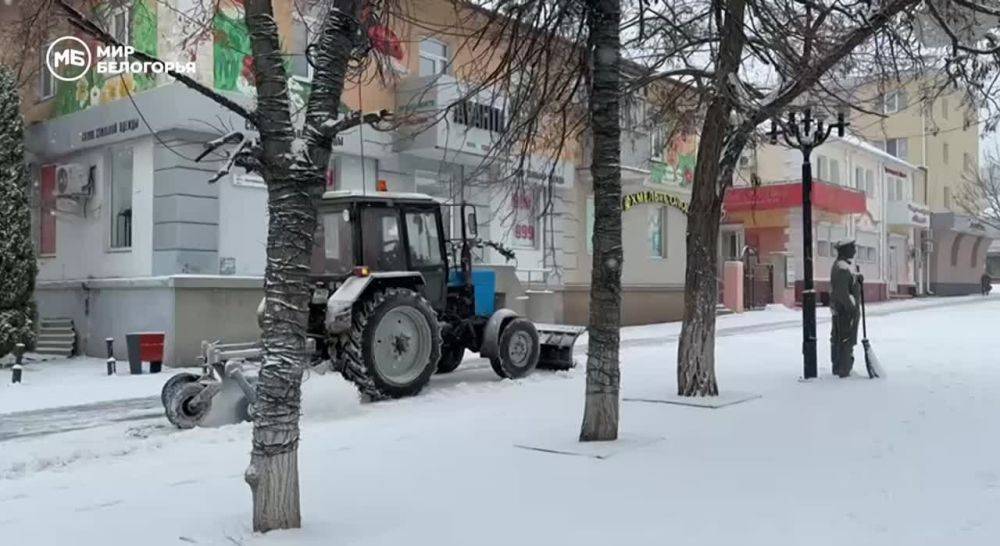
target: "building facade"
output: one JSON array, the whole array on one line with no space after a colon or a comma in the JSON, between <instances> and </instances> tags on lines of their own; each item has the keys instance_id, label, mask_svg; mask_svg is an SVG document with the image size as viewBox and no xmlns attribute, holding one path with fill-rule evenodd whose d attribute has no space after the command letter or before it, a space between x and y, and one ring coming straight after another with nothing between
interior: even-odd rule
<instances>
[{"instance_id":1,"label":"building facade","mask_svg":"<svg viewBox=\"0 0 1000 546\"><path fill-rule=\"evenodd\" d=\"M930 212L915 200L913 188L923 184L923 170L854 137L832 138L812 153L813 203L814 278L820 301L826 303L829 297L829 273L837 255L835 243L843 238L855 239L858 251L854 262L865 279L866 296L871 301L883 300L893 295L912 295L925 293L929 263L919 244L930 227ZM724 224L721 229L724 259L744 260L748 251L771 277L772 301L791 305L800 302L803 287L801 154L799 150L777 145L766 145L747 152L742 162L737 185L726 194Z\"/></svg>"},{"instance_id":2,"label":"building facade","mask_svg":"<svg viewBox=\"0 0 1000 546\"><path fill-rule=\"evenodd\" d=\"M929 257L927 272L928 293L940 295L955 295L975 293L979 290L979 280L985 269L985 250L999 234L970 215L966 187L979 173L979 146L980 134L977 107L962 90L940 89L925 78L911 78L889 84L861 85L855 97L881 115L858 113L851 121L852 129L888 153L924 168L926 172L925 183L914 187L917 202L925 204L931 214L930 230L920 242L920 250ZM909 210L898 210L896 217L909 214Z\"/></svg>"},{"instance_id":3,"label":"building facade","mask_svg":"<svg viewBox=\"0 0 1000 546\"><path fill-rule=\"evenodd\" d=\"M115 338L119 358L124 356L124 333L139 331L166 331L166 364L193 364L203 339L249 340L258 335L254 312L262 294L267 228L267 188L259 177L238 170L210 184L220 161L195 161L207 142L231 130L245 130L244 122L210 100L161 75L104 76L92 72L77 82L57 81L44 70L44 39L39 45L37 75L26 84L27 149L34 178L35 228L40 267L36 295L41 318L72 318L80 354L103 355L105 338ZM402 126L388 132L360 126L338 137L327 175L328 189L427 193L446 205L462 201L478 205L479 235L514 250L510 262L489 248L475 257L510 280L506 303L541 320L586 324L588 310L593 206L586 139L569 144L556 159L542 155L520 158L519 184L511 187L509 172L485 161L507 115L502 100L468 98L460 68L470 60L460 37L436 34L410 21L383 28L393 75L387 83L371 77L345 87L341 111L385 109L436 115L459 100L467 102L430 127ZM682 310L685 218L696 140L686 133L669 139L641 119L622 133L625 194L634 196L625 212L624 322L628 324L679 319ZM94 14L122 41L168 61L196 63L198 80L235 101L253 105L248 37L241 0L223 0L211 21L212 31L195 40L183 41L188 23L183 1L176 6L153 0L138 0L99 7ZM301 106L308 91L310 69L302 54L308 41L309 22L287 2L274 2L283 45L288 49L292 106ZM420 16L439 28L449 20L465 20L450 1L421 2ZM445 206L446 227L454 221Z\"/></svg>"}]
</instances>

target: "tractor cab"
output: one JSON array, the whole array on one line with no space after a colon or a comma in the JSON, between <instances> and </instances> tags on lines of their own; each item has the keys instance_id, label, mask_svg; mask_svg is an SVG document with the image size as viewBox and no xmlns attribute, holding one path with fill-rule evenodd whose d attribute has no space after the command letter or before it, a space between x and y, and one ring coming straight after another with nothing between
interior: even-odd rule
<instances>
[{"instance_id":1,"label":"tractor cab","mask_svg":"<svg viewBox=\"0 0 1000 546\"><path fill-rule=\"evenodd\" d=\"M396 273L398 278L418 279L420 291L435 310L443 310L446 301L447 257L439 204L428 196L420 194L379 192L370 194L351 191L338 191L325 193L319 207L318 230L314 248L312 272L318 286L324 283L336 285L348 277L362 271L372 274Z\"/></svg>"}]
</instances>

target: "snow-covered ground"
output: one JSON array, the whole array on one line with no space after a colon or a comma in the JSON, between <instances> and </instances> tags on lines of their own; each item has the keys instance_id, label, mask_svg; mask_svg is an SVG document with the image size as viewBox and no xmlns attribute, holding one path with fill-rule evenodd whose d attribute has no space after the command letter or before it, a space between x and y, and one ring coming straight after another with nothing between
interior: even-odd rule
<instances>
[{"instance_id":1,"label":"snow-covered ground","mask_svg":"<svg viewBox=\"0 0 1000 546\"><path fill-rule=\"evenodd\" d=\"M21 545L49 544L470 545L516 544L881 545L998 544L1000 534L1000 425L995 417L1000 381L1000 293L991 297L896 302L871 309L869 336L890 377L881 380L829 378L828 345L820 343L823 378L802 383L798 313L779 309L720 318L716 362L722 391L759 393L761 398L717 410L624 401L619 443L581 448L575 443L582 408L584 372L539 373L520 381L498 381L484 361L470 361L452 375L436 377L424 395L401 401L360 405L352 387L335 375L313 376L306 380L300 464L304 528L260 536L250 532L250 495L241 475L249 456L249 424L180 432L161 419L145 419L86 430L0 442L0 537ZM626 329L622 361L623 398L667 397L675 388L676 325ZM571 456L520 449L515 444L607 456ZM856 370L863 372L863 356L858 346ZM820 335L825 340L830 328L821 322Z\"/></svg>"}]
</instances>

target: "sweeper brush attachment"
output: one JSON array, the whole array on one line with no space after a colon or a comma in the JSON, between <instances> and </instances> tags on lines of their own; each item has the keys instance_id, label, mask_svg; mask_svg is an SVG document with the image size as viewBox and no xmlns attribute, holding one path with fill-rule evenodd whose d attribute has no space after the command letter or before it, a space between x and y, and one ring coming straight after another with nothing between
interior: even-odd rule
<instances>
[{"instance_id":1,"label":"sweeper brush attachment","mask_svg":"<svg viewBox=\"0 0 1000 546\"><path fill-rule=\"evenodd\" d=\"M863 335L862 344L863 344L866 367L870 379L885 377L885 374L867 336L866 317L866 310L863 285L860 292L861 300L862 324Z\"/></svg>"}]
</instances>

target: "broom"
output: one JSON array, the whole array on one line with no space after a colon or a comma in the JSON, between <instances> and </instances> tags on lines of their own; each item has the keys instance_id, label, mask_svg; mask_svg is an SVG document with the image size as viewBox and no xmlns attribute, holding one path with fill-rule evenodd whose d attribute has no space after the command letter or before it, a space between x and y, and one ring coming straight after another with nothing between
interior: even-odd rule
<instances>
[{"instance_id":1,"label":"broom","mask_svg":"<svg viewBox=\"0 0 1000 546\"><path fill-rule=\"evenodd\" d=\"M862 341L864 352L866 366L869 378L873 379L886 376L885 374L867 336L866 319L866 308L865 303L863 282L862 280L860 289L862 318L863 337Z\"/></svg>"}]
</instances>

